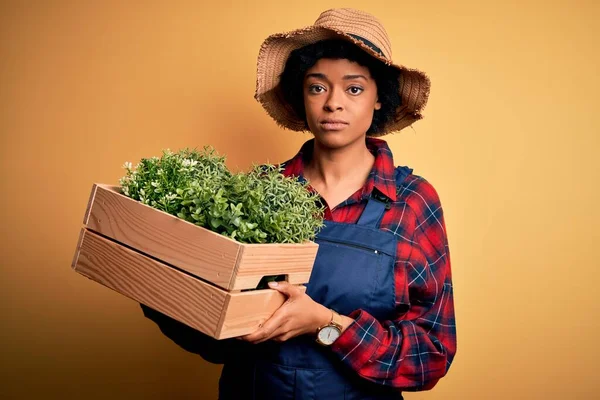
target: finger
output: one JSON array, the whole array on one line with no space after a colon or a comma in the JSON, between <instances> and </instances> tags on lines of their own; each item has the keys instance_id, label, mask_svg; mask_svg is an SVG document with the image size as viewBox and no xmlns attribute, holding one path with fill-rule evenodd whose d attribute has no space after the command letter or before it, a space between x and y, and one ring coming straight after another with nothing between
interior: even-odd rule
<instances>
[{"instance_id":1,"label":"finger","mask_svg":"<svg viewBox=\"0 0 600 400\"><path fill-rule=\"evenodd\" d=\"M258 329L251 333L243 336L240 336L240 339L249 342L254 342L264 336L266 331L265 330L262 324L260 324Z\"/></svg>"},{"instance_id":2,"label":"finger","mask_svg":"<svg viewBox=\"0 0 600 400\"><path fill-rule=\"evenodd\" d=\"M278 327L282 325L286 318L287 312L287 307L280 307L275 312L261 327L259 324L259 329L252 333L241 337L241 340L256 343L269 339ZM298 293L303 294L304 292L297 287L286 282L269 282L269 286L271 286L285 295L289 297L288 302L291 297L295 297Z\"/></svg>"},{"instance_id":3,"label":"finger","mask_svg":"<svg viewBox=\"0 0 600 400\"><path fill-rule=\"evenodd\" d=\"M289 284L288 282L283 281L281 282L269 282L269 287L276 290L285 295L288 297L295 297L303 293L297 286Z\"/></svg>"},{"instance_id":4,"label":"finger","mask_svg":"<svg viewBox=\"0 0 600 400\"><path fill-rule=\"evenodd\" d=\"M299 331L296 330L292 331L287 331L283 330L280 334L272 336L271 340L278 342L284 342L291 339L292 338L298 336L299 332Z\"/></svg>"},{"instance_id":5,"label":"finger","mask_svg":"<svg viewBox=\"0 0 600 400\"><path fill-rule=\"evenodd\" d=\"M253 333L246 336L244 340L256 343L267 340L271 337L276 330L283 325L286 318L287 312L285 309L279 308L263 325L263 326Z\"/></svg>"},{"instance_id":6,"label":"finger","mask_svg":"<svg viewBox=\"0 0 600 400\"><path fill-rule=\"evenodd\" d=\"M288 332L288 328L284 325L282 325L271 332L263 338L256 341L255 344L258 344L266 341L271 340L277 337L280 337L284 335Z\"/></svg>"},{"instance_id":7,"label":"finger","mask_svg":"<svg viewBox=\"0 0 600 400\"><path fill-rule=\"evenodd\" d=\"M245 340L254 343L265 338L269 337L281 324L281 319L282 319L279 315L277 311L276 311L269 320L268 320L254 332L248 335L243 336L243 340Z\"/></svg>"},{"instance_id":8,"label":"finger","mask_svg":"<svg viewBox=\"0 0 600 400\"><path fill-rule=\"evenodd\" d=\"M252 334L248 336L244 339L251 343L256 344L263 342L267 340L273 335L276 330L276 328L262 328Z\"/></svg>"}]
</instances>

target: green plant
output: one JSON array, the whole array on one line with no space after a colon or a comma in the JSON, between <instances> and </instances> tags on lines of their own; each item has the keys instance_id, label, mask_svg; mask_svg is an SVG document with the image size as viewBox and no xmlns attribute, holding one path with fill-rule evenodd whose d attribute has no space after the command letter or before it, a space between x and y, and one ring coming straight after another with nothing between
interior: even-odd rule
<instances>
[{"instance_id":1,"label":"green plant","mask_svg":"<svg viewBox=\"0 0 600 400\"><path fill-rule=\"evenodd\" d=\"M165 149L161 157L143 158L134 169L130 163L125 163L126 175L119 180L123 194L143 203L244 243L300 243L314 239L317 232L323 225L323 206L316 201L318 195L307 190L306 185L291 177L285 177L280 167L272 165L253 166L250 171L233 174L225 166L225 157L218 155L212 147L204 147L203 151L184 149L175 153Z\"/></svg>"}]
</instances>

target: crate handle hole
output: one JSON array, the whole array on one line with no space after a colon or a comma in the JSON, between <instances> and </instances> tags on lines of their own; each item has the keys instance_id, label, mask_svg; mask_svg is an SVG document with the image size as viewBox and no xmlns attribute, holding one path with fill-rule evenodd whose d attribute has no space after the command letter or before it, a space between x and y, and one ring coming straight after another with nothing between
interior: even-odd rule
<instances>
[{"instance_id":1,"label":"crate handle hole","mask_svg":"<svg viewBox=\"0 0 600 400\"><path fill-rule=\"evenodd\" d=\"M283 281L288 282L290 277L286 274L281 274L279 275L267 275L262 277L258 284L256 288L256 290L267 289L269 288L268 283L272 281L281 282Z\"/></svg>"}]
</instances>

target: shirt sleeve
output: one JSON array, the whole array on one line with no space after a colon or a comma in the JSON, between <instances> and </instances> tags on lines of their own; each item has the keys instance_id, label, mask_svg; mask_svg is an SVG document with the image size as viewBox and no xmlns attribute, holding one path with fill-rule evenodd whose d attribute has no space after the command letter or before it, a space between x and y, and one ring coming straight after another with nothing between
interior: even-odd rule
<instances>
[{"instance_id":1,"label":"shirt sleeve","mask_svg":"<svg viewBox=\"0 0 600 400\"><path fill-rule=\"evenodd\" d=\"M356 310L348 316L355 320L332 346L332 350L346 364L367 380L383 385L395 387L402 391L418 391L432 389L448 371L456 352L456 335L451 265L443 211L436 191L428 182L421 178L412 188L406 201L412 212L413 236L410 242L399 242L399 246L411 246L409 250L403 249L408 256L396 260L396 275L404 274L402 281L396 276L396 282L405 282L408 287L410 303L408 310L398 308L396 320L379 321L364 310Z\"/></svg>"},{"instance_id":2,"label":"shirt sleeve","mask_svg":"<svg viewBox=\"0 0 600 400\"><path fill-rule=\"evenodd\" d=\"M185 351L200 355L205 360L214 364L223 364L229 360L238 356L248 346L236 339L229 339L217 340L154 309L144 304L140 303L144 316L155 323L163 334Z\"/></svg>"}]
</instances>

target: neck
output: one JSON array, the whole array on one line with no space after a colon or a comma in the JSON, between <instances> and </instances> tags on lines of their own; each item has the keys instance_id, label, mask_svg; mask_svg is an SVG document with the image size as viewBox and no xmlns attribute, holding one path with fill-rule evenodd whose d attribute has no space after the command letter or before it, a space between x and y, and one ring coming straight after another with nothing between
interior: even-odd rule
<instances>
[{"instance_id":1,"label":"neck","mask_svg":"<svg viewBox=\"0 0 600 400\"><path fill-rule=\"evenodd\" d=\"M333 149L322 146L315 140L314 145L312 159L305 168L305 174L308 179L314 182L318 182L327 187L335 186L342 183L352 180L364 181L370 172L375 158L368 149L364 140L360 140L347 147Z\"/></svg>"}]
</instances>

